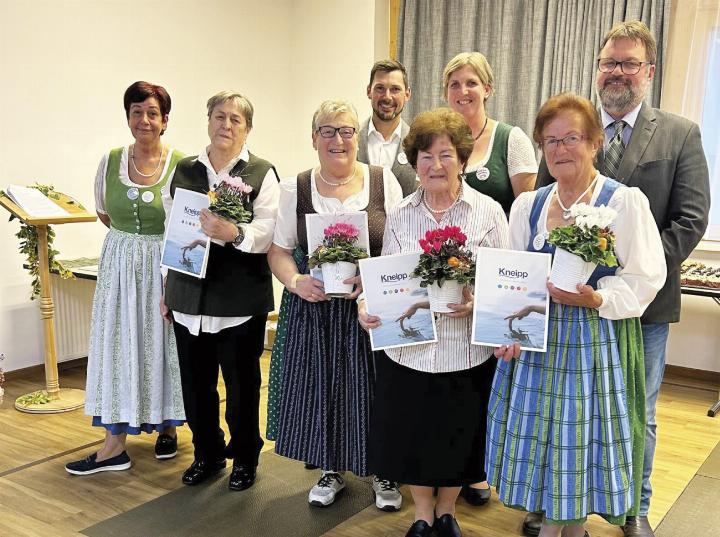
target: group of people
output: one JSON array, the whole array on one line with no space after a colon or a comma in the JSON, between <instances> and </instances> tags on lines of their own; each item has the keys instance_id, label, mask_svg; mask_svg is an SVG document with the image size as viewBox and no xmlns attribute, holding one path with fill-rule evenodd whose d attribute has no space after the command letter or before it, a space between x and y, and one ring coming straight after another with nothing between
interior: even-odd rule
<instances>
[{"instance_id":1,"label":"group of people","mask_svg":"<svg viewBox=\"0 0 720 537\"><path fill-rule=\"evenodd\" d=\"M330 506L345 486L345 472L371 477L377 508L392 512L402 506L399 484L409 485L416 512L407 537L462 535L454 511L460 493L474 506L488 503L493 485L504 505L527 511L522 530L529 535L583 537L586 517L593 512L622 527L626 536L653 536L647 520L655 439L655 407L663 372L669 323L680 319L679 268L704 233L709 206L708 171L696 124L643 103L655 71L656 43L645 25L636 21L617 24L604 38L597 59L596 88L601 104L599 112L589 100L566 92L550 98L538 111L532 138L543 154L539 169L531 140L518 128L489 118L485 106L493 91L493 71L479 52L457 54L442 74L447 107L423 112L408 125L400 117L411 92L404 66L392 60L374 64L367 89L373 115L361 125L352 104L339 100L323 101L312 118L312 142L319 164L281 182L273 164L250 153L245 140L252 128L253 109L248 99L235 92L219 92L207 102L209 146L189 158L161 143L170 111L170 97L162 87L139 81L126 90L124 104L134 144L110 151L101 161L94 185L98 218L110 228L103 247L93 310L88 366L86 411L106 433L100 450L65 467L69 473L82 475L131 467L125 446L127 434L157 431L156 458L172 458L177 452L176 427L187 422L192 432L194 460L181 479L187 486L201 483L233 461L228 488L241 491L253 485L263 442L259 424L260 359L268 313L274 309L271 273L284 285L270 367L267 433L278 453L321 471L307 498L311 505ZM309 272L305 215L366 211L372 257L418 251L418 239L437 227L460 226L472 251L482 246L555 253L547 238L552 229L572 223L571 208L580 203L614 208L617 268L597 267L587 283L571 293L547 284L550 301L547 353L520 351L518 344L494 349L470 344L473 290L469 285L451 313L437 315L437 342L372 353L367 330L380 326L380 319L367 311L359 275L349 298L332 298ZM250 187L250 223L235 224L203 209L199 223L211 242L205 279L159 269L163 235L176 187L208 193L226 176L240 176ZM218 380L220 368L226 385L228 442L220 426Z\"/></svg>"}]
</instances>

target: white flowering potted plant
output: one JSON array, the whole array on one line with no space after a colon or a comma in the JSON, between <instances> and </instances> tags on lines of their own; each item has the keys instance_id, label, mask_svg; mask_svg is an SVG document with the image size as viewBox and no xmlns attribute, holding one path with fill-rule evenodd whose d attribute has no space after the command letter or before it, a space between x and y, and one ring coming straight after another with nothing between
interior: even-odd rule
<instances>
[{"instance_id":1,"label":"white flowering potted plant","mask_svg":"<svg viewBox=\"0 0 720 537\"><path fill-rule=\"evenodd\" d=\"M615 254L615 236L610 226L617 215L616 211L606 206L592 206L581 202L570 208L570 216L575 219L572 224L555 228L549 233L548 242L556 246L550 277L550 281L557 287L568 292L577 293L577 285L586 283L598 264L615 268L618 264Z\"/></svg>"},{"instance_id":2,"label":"white flowering potted plant","mask_svg":"<svg viewBox=\"0 0 720 537\"><path fill-rule=\"evenodd\" d=\"M454 311L446 305L451 304L461 304L463 299L463 289L465 285L474 283L475 265L472 254L466 247L467 238L458 226L449 226L439 229L428 231L423 238L419 240L419 244L423 251L420 256L418 264L411 275L421 279L421 287L427 288L431 311L447 313Z\"/></svg>"},{"instance_id":3,"label":"white flowering potted plant","mask_svg":"<svg viewBox=\"0 0 720 537\"><path fill-rule=\"evenodd\" d=\"M364 248L357 246L359 231L354 225L345 223L336 223L325 228L323 240L309 257L309 268L321 267L325 293L331 296L346 296L352 292L353 284L344 284L344 280L354 277L357 271L357 260L369 257L368 252Z\"/></svg>"}]
</instances>

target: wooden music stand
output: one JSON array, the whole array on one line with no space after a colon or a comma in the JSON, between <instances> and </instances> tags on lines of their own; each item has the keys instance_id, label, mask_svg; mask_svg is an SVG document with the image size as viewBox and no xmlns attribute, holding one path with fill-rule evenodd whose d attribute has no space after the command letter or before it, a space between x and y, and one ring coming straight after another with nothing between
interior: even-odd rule
<instances>
[{"instance_id":1,"label":"wooden music stand","mask_svg":"<svg viewBox=\"0 0 720 537\"><path fill-rule=\"evenodd\" d=\"M21 404L16 399L15 407L21 411L31 413L54 413L65 412L83 407L85 394L84 390L60 388L58 372L54 324L54 306L51 291L48 250L48 225L81 222L92 222L97 220L97 215L88 212L79 204L67 195L53 191L51 200L69 213L65 216L43 218L32 217L6 196L0 196L0 204L16 217L37 229L38 237L38 255L40 263L39 275L41 286L40 309L44 325L44 334L46 391L50 401L46 403L30 404Z\"/></svg>"}]
</instances>

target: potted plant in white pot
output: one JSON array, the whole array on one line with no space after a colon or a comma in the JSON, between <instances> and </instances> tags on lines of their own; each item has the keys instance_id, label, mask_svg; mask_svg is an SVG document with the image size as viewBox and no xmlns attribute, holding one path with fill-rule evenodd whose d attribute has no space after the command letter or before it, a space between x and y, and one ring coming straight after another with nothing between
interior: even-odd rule
<instances>
[{"instance_id":1,"label":"potted plant in white pot","mask_svg":"<svg viewBox=\"0 0 720 537\"><path fill-rule=\"evenodd\" d=\"M325 292L329 296L346 296L352 292L353 284L344 284L344 280L354 277L357 271L357 260L369 257L367 251L363 248L356 246L359 236L359 231L354 225L345 223L337 223L327 227L324 231L324 237L322 242L309 257L309 266L312 268L321 267Z\"/></svg>"},{"instance_id":2,"label":"potted plant in white pot","mask_svg":"<svg viewBox=\"0 0 720 537\"><path fill-rule=\"evenodd\" d=\"M550 281L558 288L568 292L577 293L577 285L586 283L597 265L613 267L619 265L614 254L615 236L610 226L618 213L605 205L597 207L582 203L573 206L570 210L570 216L575 219L572 224L555 228L549 233L548 242L556 246L550 277Z\"/></svg>"},{"instance_id":3,"label":"potted plant in white pot","mask_svg":"<svg viewBox=\"0 0 720 537\"><path fill-rule=\"evenodd\" d=\"M461 304L463 297L463 287L474 282L475 264L472 254L466 247L467 236L457 226L449 226L444 228L428 231L423 239L418 240L423 251L412 276L420 278L422 287L427 288L431 311L435 312L448 313L453 311L446 304Z\"/></svg>"}]
</instances>

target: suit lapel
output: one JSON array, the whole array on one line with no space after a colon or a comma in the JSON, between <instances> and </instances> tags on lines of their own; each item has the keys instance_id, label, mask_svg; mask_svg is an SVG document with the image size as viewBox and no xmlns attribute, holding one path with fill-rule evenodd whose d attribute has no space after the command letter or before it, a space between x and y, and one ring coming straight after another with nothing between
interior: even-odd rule
<instances>
[{"instance_id":1,"label":"suit lapel","mask_svg":"<svg viewBox=\"0 0 720 537\"><path fill-rule=\"evenodd\" d=\"M401 119L401 124L400 143L394 156L393 160L393 164L391 170L397 177L401 170L403 166L398 160L399 153L403 152L402 142L409 131L409 127L405 121Z\"/></svg>"},{"instance_id":2,"label":"suit lapel","mask_svg":"<svg viewBox=\"0 0 720 537\"><path fill-rule=\"evenodd\" d=\"M645 103L643 103L640 110L627 147L625 149L622 160L619 167L617 180L623 183L628 183L630 177L636 168L648 146L657 126L654 111Z\"/></svg>"}]
</instances>

